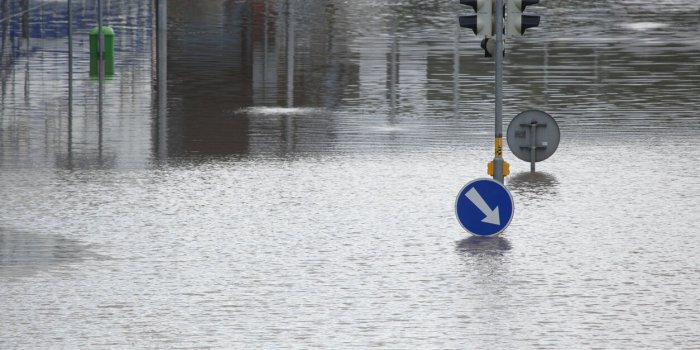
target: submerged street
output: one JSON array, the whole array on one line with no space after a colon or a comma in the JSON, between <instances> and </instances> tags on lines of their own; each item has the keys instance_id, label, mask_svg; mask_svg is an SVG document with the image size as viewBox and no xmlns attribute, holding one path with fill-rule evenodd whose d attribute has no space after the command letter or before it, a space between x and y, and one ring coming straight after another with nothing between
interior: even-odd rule
<instances>
[{"instance_id":1,"label":"submerged street","mask_svg":"<svg viewBox=\"0 0 700 350\"><path fill-rule=\"evenodd\" d=\"M511 173L504 181L514 200L514 218L503 234L489 238L472 237L455 218L455 196L469 180L488 177L486 167L493 157L494 61L484 56L479 37L458 26L457 17L472 11L455 0L425 1L167 0L167 52L158 52L157 5L145 0L103 2L103 20L115 33L114 73L101 80L90 73L89 30L97 25L96 2L84 1L69 1L0 1L0 348L350 348L433 349L534 348L692 349L700 347L700 237L700 177L694 167L700 160L700 41L700 5L682 1L600 0L589 6L573 0L545 1L527 10L543 19L540 26L507 41L504 63L504 128L519 112L539 108L555 118L562 132L557 152L537 166L536 173L504 147Z\"/></svg>"}]
</instances>

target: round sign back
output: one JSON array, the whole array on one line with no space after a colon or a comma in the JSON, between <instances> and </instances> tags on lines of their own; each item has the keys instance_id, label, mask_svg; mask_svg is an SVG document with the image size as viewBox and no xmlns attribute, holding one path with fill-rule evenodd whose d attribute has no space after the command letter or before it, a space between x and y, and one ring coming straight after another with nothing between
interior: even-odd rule
<instances>
[{"instance_id":1,"label":"round sign back","mask_svg":"<svg viewBox=\"0 0 700 350\"><path fill-rule=\"evenodd\" d=\"M527 162L531 161L532 154L534 154L534 162L542 161L550 157L557 149L560 139L560 131L557 123L550 115L542 111L536 110L528 110L517 115L510 123L507 129L507 142L510 149L513 154L520 159Z\"/></svg>"}]
</instances>

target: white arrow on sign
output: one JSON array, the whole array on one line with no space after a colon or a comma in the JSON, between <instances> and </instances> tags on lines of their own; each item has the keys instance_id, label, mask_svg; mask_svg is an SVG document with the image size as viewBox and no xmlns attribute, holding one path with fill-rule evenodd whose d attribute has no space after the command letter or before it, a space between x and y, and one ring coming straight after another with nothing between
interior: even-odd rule
<instances>
[{"instance_id":1,"label":"white arrow on sign","mask_svg":"<svg viewBox=\"0 0 700 350\"><path fill-rule=\"evenodd\" d=\"M489 207L485 201L475 188L471 188L466 194L466 196L480 211L487 216L481 221L487 223L496 225L500 225L500 220L499 209L497 205L493 210Z\"/></svg>"}]
</instances>

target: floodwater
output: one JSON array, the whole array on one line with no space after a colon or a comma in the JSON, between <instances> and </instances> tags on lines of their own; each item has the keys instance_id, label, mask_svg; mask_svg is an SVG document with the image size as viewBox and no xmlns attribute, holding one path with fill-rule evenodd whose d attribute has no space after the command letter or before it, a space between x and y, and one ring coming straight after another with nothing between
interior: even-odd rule
<instances>
[{"instance_id":1,"label":"floodwater","mask_svg":"<svg viewBox=\"0 0 700 350\"><path fill-rule=\"evenodd\" d=\"M700 177L695 169L700 161L700 3L686 1L600 0L585 5L573 0L548 1L527 10L543 17L541 26L507 42L504 88L504 124L522 110L542 109L556 118L562 132L560 148L531 174L528 165L504 151L513 172L505 181L515 200L515 215L508 229L496 238L474 238L462 229L454 215L454 198L466 182L483 176L493 153L493 61L483 57L479 37L458 28L456 16L470 12L455 1L168 0L167 71L158 68L156 19L153 1L104 1L104 21L115 29L115 73L103 80L91 76L87 32L97 23L94 3L73 0L69 42L67 1L0 0L0 34L0 348L329 348L452 349L515 348L700 349Z\"/></svg>"}]
</instances>

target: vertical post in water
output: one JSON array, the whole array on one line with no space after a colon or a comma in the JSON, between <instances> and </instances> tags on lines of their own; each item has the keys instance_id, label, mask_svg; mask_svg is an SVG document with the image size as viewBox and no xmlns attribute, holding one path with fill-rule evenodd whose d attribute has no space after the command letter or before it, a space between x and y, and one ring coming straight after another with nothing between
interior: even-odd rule
<instances>
[{"instance_id":1,"label":"vertical post in water","mask_svg":"<svg viewBox=\"0 0 700 350\"><path fill-rule=\"evenodd\" d=\"M390 84L389 88L390 98L390 123L395 123L397 106L397 95L398 73L398 38L397 29L399 21L397 17L393 21L392 29L391 33L392 39L390 50Z\"/></svg>"},{"instance_id":2,"label":"vertical post in water","mask_svg":"<svg viewBox=\"0 0 700 350\"><path fill-rule=\"evenodd\" d=\"M99 69L98 67L100 81L102 80L103 74L103 66L101 63L103 59L104 41L103 25L102 18L102 1L98 0L97 5L97 10L98 32L98 46L97 44L98 51Z\"/></svg>"},{"instance_id":3,"label":"vertical post in water","mask_svg":"<svg viewBox=\"0 0 700 350\"><path fill-rule=\"evenodd\" d=\"M102 1L98 0L97 16L98 22L98 88L98 158L101 167L102 165L102 141L103 136L102 132L103 102L104 68L103 52L104 48L104 38L102 18Z\"/></svg>"},{"instance_id":4,"label":"vertical post in water","mask_svg":"<svg viewBox=\"0 0 700 350\"><path fill-rule=\"evenodd\" d=\"M495 65L495 153L493 163L493 179L501 183L504 183L504 161L502 155L503 142L502 119L503 101L502 101L503 67L503 28L504 7L503 0L495 0L495 41L496 39Z\"/></svg>"},{"instance_id":5,"label":"vertical post in water","mask_svg":"<svg viewBox=\"0 0 700 350\"><path fill-rule=\"evenodd\" d=\"M31 38L30 31L30 25L29 14L31 9L29 7L29 2L29 0L22 1L22 7L23 11L22 18L22 37L25 41L25 50L24 54L28 57L30 56L31 47L30 42ZM24 92L24 96L28 98L30 94L30 86L31 80L30 63L32 60L26 58L25 71Z\"/></svg>"},{"instance_id":6,"label":"vertical post in water","mask_svg":"<svg viewBox=\"0 0 700 350\"><path fill-rule=\"evenodd\" d=\"M535 172L536 156L536 151L537 145L536 146L537 135L536 137L537 129L537 122L532 122L530 125L530 168L531 172Z\"/></svg>"},{"instance_id":7,"label":"vertical post in water","mask_svg":"<svg viewBox=\"0 0 700 350\"><path fill-rule=\"evenodd\" d=\"M158 155L159 159L164 160L167 156L167 0L157 0L157 16L156 20L157 32L156 36L157 40L157 58L158 92Z\"/></svg>"},{"instance_id":8,"label":"vertical post in water","mask_svg":"<svg viewBox=\"0 0 700 350\"><path fill-rule=\"evenodd\" d=\"M67 32L68 38L68 130L67 141L68 145L67 149L68 155L68 166L72 171L72 116L73 91L72 50L72 15L71 0L67 0L68 24Z\"/></svg>"},{"instance_id":9,"label":"vertical post in water","mask_svg":"<svg viewBox=\"0 0 700 350\"><path fill-rule=\"evenodd\" d=\"M294 106L294 63L295 47L294 16L292 0L287 0L287 39L287 107L290 108Z\"/></svg>"},{"instance_id":10,"label":"vertical post in water","mask_svg":"<svg viewBox=\"0 0 700 350\"><path fill-rule=\"evenodd\" d=\"M459 95L460 81L459 77L460 69L460 62L459 39L459 31L461 27L458 24L455 28L454 40L453 61L453 95L454 113L454 117L459 117Z\"/></svg>"},{"instance_id":11,"label":"vertical post in water","mask_svg":"<svg viewBox=\"0 0 700 350\"><path fill-rule=\"evenodd\" d=\"M287 8L287 30L286 34L287 54L287 107L291 109L294 105L294 78L295 56L295 41L294 4L295 6L294 0L287 0L286 4ZM287 114L285 121L286 126L285 135L287 152L291 152L294 148L294 119L291 114Z\"/></svg>"},{"instance_id":12,"label":"vertical post in water","mask_svg":"<svg viewBox=\"0 0 700 350\"><path fill-rule=\"evenodd\" d=\"M263 60L262 87L262 97L264 101L267 101L268 81L267 83L268 69L268 47L269 15L269 0L264 0L264 12L263 35Z\"/></svg>"}]
</instances>

